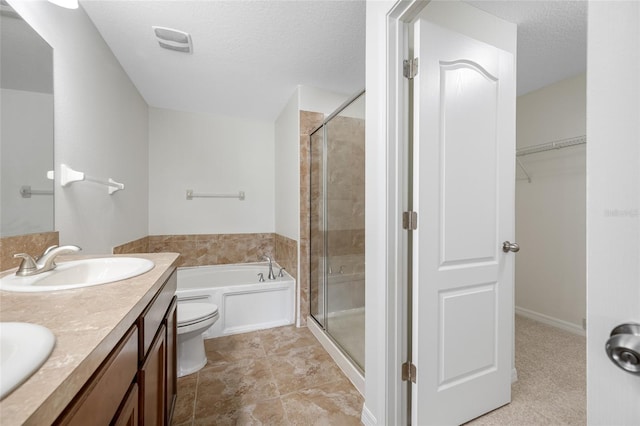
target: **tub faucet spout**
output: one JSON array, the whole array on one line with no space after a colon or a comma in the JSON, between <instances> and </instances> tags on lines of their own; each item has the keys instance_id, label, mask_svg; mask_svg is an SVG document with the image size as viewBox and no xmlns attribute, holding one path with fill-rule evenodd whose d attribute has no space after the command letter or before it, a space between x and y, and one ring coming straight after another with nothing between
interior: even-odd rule
<instances>
[{"instance_id":1,"label":"tub faucet spout","mask_svg":"<svg viewBox=\"0 0 640 426\"><path fill-rule=\"evenodd\" d=\"M277 278L276 277L273 271L272 259L271 257L267 255L263 255L263 259L268 261L269 262L268 267L269 265L268 278L270 280L274 280Z\"/></svg>"}]
</instances>

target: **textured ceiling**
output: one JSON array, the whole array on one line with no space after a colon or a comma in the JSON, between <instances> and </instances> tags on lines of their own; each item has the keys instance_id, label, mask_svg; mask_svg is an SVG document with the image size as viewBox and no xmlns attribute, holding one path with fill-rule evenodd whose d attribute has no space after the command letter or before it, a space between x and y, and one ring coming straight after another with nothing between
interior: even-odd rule
<instances>
[{"instance_id":1,"label":"textured ceiling","mask_svg":"<svg viewBox=\"0 0 640 426\"><path fill-rule=\"evenodd\" d=\"M84 0L81 4L148 104L156 107L267 119L275 119L299 84L351 95L364 87L365 24L365 3L360 1L112 1ZM152 31L152 25L173 28L191 33L193 43L193 55L160 49Z\"/></svg>"},{"instance_id":2,"label":"textured ceiling","mask_svg":"<svg viewBox=\"0 0 640 426\"><path fill-rule=\"evenodd\" d=\"M82 5L148 104L157 107L274 120L299 84L349 95L364 87L365 65L365 2L360 0L341 1L329 0L255 0L251 1L189 0L80 0ZM585 1L469 1L468 3L518 25L518 95L586 71L586 26L587 6ZM153 25L173 28L191 33L193 41L193 55L160 49L151 29Z\"/></svg>"},{"instance_id":3,"label":"textured ceiling","mask_svg":"<svg viewBox=\"0 0 640 426\"><path fill-rule=\"evenodd\" d=\"M517 65L517 74L518 94L521 95L586 71L587 23L587 1L578 0L534 1L520 0L498 1L480 1L466 1L466 2L506 20L518 24Z\"/></svg>"}]
</instances>

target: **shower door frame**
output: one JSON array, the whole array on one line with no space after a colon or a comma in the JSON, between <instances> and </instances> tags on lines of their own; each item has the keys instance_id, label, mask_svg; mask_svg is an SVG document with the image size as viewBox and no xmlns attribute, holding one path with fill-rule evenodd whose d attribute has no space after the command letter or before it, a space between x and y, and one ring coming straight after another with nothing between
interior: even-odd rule
<instances>
[{"instance_id":1,"label":"shower door frame","mask_svg":"<svg viewBox=\"0 0 640 426\"><path fill-rule=\"evenodd\" d=\"M328 329L328 285L327 280L328 276L327 259L328 236L327 191L327 167L328 155L327 126L333 118L337 116L359 98L367 92L364 88L351 96L344 102L333 112L323 120L321 124L310 132L309 137L309 167L311 170L312 164L312 138L318 131L322 131L322 204L323 247L322 251L323 255L321 261L322 279L318 287L322 289L323 299L323 303L322 322L312 313L311 304L312 297L311 286L313 281L312 274L312 257L313 253L312 246L312 222L311 217L312 211L312 183L313 173L309 173L309 279L309 316L318 326L355 368L364 376L364 365L362 366L344 349L341 343L334 338Z\"/></svg>"}]
</instances>

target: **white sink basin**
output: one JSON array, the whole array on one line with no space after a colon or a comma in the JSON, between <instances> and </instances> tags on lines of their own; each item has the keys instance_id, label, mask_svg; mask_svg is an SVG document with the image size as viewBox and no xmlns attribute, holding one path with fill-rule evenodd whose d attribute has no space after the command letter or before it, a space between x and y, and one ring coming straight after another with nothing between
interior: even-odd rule
<instances>
[{"instance_id":1,"label":"white sink basin","mask_svg":"<svg viewBox=\"0 0 640 426\"><path fill-rule=\"evenodd\" d=\"M27 323L6 322L0 324L0 399L4 398L9 393L32 375L48 358L55 344L55 337L49 329L39 325Z\"/></svg>"},{"instance_id":2,"label":"white sink basin","mask_svg":"<svg viewBox=\"0 0 640 426\"><path fill-rule=\"evenodd\" d=\"M19 292L41 292L72 289L109 283L126 279L145 273L154 267L154 263L147 259L131 257L110 257L104 258L86 259L59 263L55 269L44 273L26 277L21 277L11 274L0 278L0 290Z\"/></svg>"}]
</instances>

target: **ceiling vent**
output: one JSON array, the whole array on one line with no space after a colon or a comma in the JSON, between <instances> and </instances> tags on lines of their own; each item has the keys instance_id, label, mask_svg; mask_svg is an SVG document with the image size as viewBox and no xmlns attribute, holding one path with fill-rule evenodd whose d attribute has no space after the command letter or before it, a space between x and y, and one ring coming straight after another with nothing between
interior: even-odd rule
<instances>
[{"instance_id":1,"label":"ceiling vent","mask_svg":"<svg viewBox=\"0 0 640 426\"><path fill-rule=\"evenodd\" d=\"M160 46L160 47L171 50L187 53L192 53L193 50L191 38L190 34L182 31L164 27L152 26L154 32Z\"/></svg>"}]
</instances>

